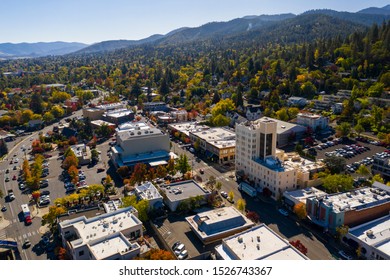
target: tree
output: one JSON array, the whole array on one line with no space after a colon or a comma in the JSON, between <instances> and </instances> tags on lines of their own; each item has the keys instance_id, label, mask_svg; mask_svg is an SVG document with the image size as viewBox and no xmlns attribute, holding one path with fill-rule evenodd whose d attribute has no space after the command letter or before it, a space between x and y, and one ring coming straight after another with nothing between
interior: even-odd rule
<instances>
[{"instance_id":1,"label":"tree","mask_svg":"<svg viewBox=\"0 0 390 280\"><path fill-rule=\"evenodd\" d=\"M154 180L156 177L156 172L154 168L151 168L147 171L146 176L147 180L150 181Z\"/></svg>"},{"instance_id":2,"label":"tree","mask_svg":"<svg viewBox=\"0 0 390 280\"><path fill-rule=\"evenodd\" d=\"M126 166L122 166L117 169L117 173L123 178L127 177L128 176L130 171L128 167Z\"/></svg>"},{"instance_id":3,"label":"tree","mask_svg":"<svg viewBox=\"0 0 390 280\"><path fill-rule=\"evenodd\" d=\"M141 200L137 202L137 199L135 195L131 195L133 196L127 196L123 198L122 199L122 208L127 208L125 207L133 206L138 212L138 217L142 222L146 222L148 220L149 202L148 200Z\"/></svg>"},{"instance_id":4,"label":"tree","mask_svg":"<svg viewBox=\"0 0 390 280\"><path fill-rule=\"evenodd\" d=\"M218 180L215 184L215 190L219 192L220 191L222 187L222 183L219 181Z\"/></svg>"},{"instance_id":5,"label":"tree","mask_svg":"<svg viewBox=\"0 0 390 280\"><path fill-rule=\"evenodd\" d=\"M384 185L384 180L381 176L380 174L376 174L372 177L371 181L372 183L376 182L383 183Z\"/></svg>"},{"instance_id":6,"label":"tree","mask_svg":"<svg viewBox=\"0 0 390 280\"><path fill-rule=\"evenodd\" d=\"M228 200L231 202L235 201L234 200L234 193L235 192L231 191L228 193Z\"/></svg>"},{"instance_id":7,"label":"tree","mask_svg":"<svg viewBox=\"0 0 390 280\"><path fill-rule=\"evenodd\" d=\"M46 124L49 123L53 122L55 118L54 117L52 113L50 112L46 112L43 116L43 120Z\"/></svg>"},{"instance_id":8,"label":"tree","mask_svg":"<svg viewBox=\"0 0 390 280\"><path fill-rule=\"evenodd\" d=\"M342 241L342 239L349 231L349 227L346 225L341 225L336 228L336 234L340 241L341 239Z\"/></svg>"},{"instance_id":9,"label":"tree","mask_svg":"<svg viewBox=\"0 0 390 280\"><path fill-rule=\"evenodd\" d=\"M306 207L304 203L298 203L294 205L293 212L297 215L298 219L303 220L301 219L305 219L307 215L306 208Z\"/></svg>"},{"instance_id":10,"label":"tree","mask_svg":"<svg viewBox=\"0 0 390 280\"><path fill-rule=\"evenodd\" d=\"M233 111L235 108L235 106L232 100L228 98L218 102L213 108L211 112L214 118L215 117L219 115L224 115L229 111Z\"/></svg>"},{"instance_id":11,"label":"tree","mask_svg":"<svg viewBox=\"0 0 390 280\"><path fill-rule=\"evenodd\" d=\"M133 172L130 180L134 183L140 183L144 181L147 173L147 166L143 163L138 163L134 166L134 170Z\"/></svg>"},{"instance_id":12,"label":"tree","mask_svg":"<svg viewBox=\"0 0 390 280\"><path fill-rule=\"evenodd\" d=\"M73 154L69 154L65 159L62 164L62 167L66 170L67 170L72 166L73 166L77 167L79 162L78 158L77 158L73 152L71 153Z\"/></svg>"},{"instance_id":13,"label":"tree","mask_svg":"<svg viewBox=\"0 0 390 280\"><path fill-rule=\"evenodd\" d=\"M31 97L30 102L30 108L34 113L38 114L42 114L43 110L43 101L40 93L36 92L34 92Z\"/></svg>"},{"instance_id":14,"label":"tree","mask_svg":"<svg viewBox=\"0 0 390 280\"><path fill-rule=\"evenodd\" d=\"M238 199L237 202L237 209L242 212L244 212L246 207L246 202L245 200L241 198L242 199Z\"/></svg>"},{"instance_id":15,"label":"tree","mask_svg":"<svg viewBox=\"0 0 390 280\"><path fill-rule=\"evenodd\" d=\"M346 122L344 122L342 123L336 127L336 131L338 136L343 137L348 137L351 131L351 124Z\"/></svg>"},{"instance_id":16,"label":"tree","mask_svg":"<svg viewBox=\"0 0 390 280\"><path fill-rule=\"evenodd\" d=\"M67 250L62 247L59 247L55 248L55 254L57 257L57 259L62 260L68 260L70 259L68 255L67 254Z\"/></svg>"},{"instance_id":17,"label":"tree","mask_svg":"<svg viewBox=\"0 0 390 280\"><path fill-rule=\"evenodd\" d=\"M346 161L345 159L341 157L332 156L325 158L324 161L323 161L332 174L336 174L340 173L345 170Z\"/></svg>"},{"instance_id":18,"label":"tree","mask_svg":"<svg viewBox=\"0 0 390 280\"><path fill-rule=\"evenodd\" d=\"M78 170L76 166L72 165L68 168L68 174L70 175L72 183L74 183L78 182Z\"/></svg>"},{"instance_id":19,"label":"tree","mask_svg":"<svg viewBox=\"0 0 390 280\"><path fill-rule=\"evenodd\" d=\"M347 175L333 174L335 175L329 175L323 179L323 185L326 192L331 193L343 192L351 190L353 187L353 179L351 176Z\"/></svg>"},{"instance_id":20,"label":"tree","mask_svg":"<svg viewBox=\"0 0 390 280\"><path fill-rule=\"evenodd\" d=\"M175 168L183 175L187 172L191 170L191 167L189 163L188 162L188 158L186 154L182 154L180 155Z\"/></svg>"},{"instance_id":21,"label":"tree","mask_svg":"<svg viewBox=\"0 0 390 280\"><path fill-rule=\"evenodd\" d=\"M2 138L0 141L0 157L8 153L8 148L4 140Z\"/></svg>"},{"instance_id":22,"label":"tree","mask_svg":"<svg viewBox=\"0 0 390 280\"><path fill-rule=\"evenodd\" d=\"M105 187L109 187L112 186L113 181L110 175L107 175L106 179L105 180Z\"/></svg>"},{"instance_id":23,"label":"tree","mask_svg":"<svg viewBox=\"0 0 390 280\"><path fill-rule=\"evenodd\" d=\"M371 173L369 169L363 164L362 163L356 171L356 173L362 176L369 176Z\"/></svg>"},{"instance_id":24,"label":"tree","mask_svg":"<svg viewBox=\"0 0 390 280\"><path fill-rule=\"evenodd\" d=\"M51 109L50 111L52 115L56 118L59 118L63 116L65 112L63 108L58 105L54 105Z\"/></svg>"},{"instance_id":25,"label":"tree","mask_svg":"<svg viewBox=\"0 0 390 280\"><path fill-rule=\"evenodd\" d=\"M136 259L143 260L174 260L176 259L172 253L168 251L165 250L152 248L152 249L147 252L143 257L138 258Z\"/></svg>"},{"instance_id":26,"label":"tree","mask_svg":"<svg viewBox=\"0 0 390 280\"><path fill-rule=\"evenodd\" d=\"M92 162L98 162L99 160L99 154L97 150L96 149L92 149L91 152L91 158Z\"/></svg>"},{"instance_id":27,"label":"tree","mask_svg":"<svg viewBox=\"0 0 390 280\"><path fill-rule=\"evenodd\" d=\"M252 221L252 222L257 223L260 221L260 218L258 214L254 211L248 211L246 215L246 217Z\"/></svg>"},{"instance_id":28,"label":"tree","mask_svg":"<svg viewBox=\"0 0 390 280\"><path fill-rule=\"evenodd\" d=\"M212 118L212 124L217 127L219 127L228 126L230 123L230 119L227 117L221 114L219 114Z\"/></svg>"},{"instance_id":29,"label":"tree","mask_svg":"<svg viewBox=\"0 0 390 280\"><path fill-rule=\"evenodd\" d=\"M361 133L365 131L364 127L359 123L356 125L355 125L354 129L358 136L359 138L361 134Z\"/></svg>"},{"instance_id":30,"label":"tree","mask_svg":"<svg viewBox=\"0 0 390 280\"><path fill-rule=\"evenodd\" d=\"M167 171L165 167L163 165L159 165L156 170L156 176L159 178L163 178L167 175Z\"/></svg>"},{"instance_id":31,"label":"tree","mask_svg":"<svg viewBox=\"0 0 390 280\"><path fill-rule=\"evenodd\" d=\"M57 217L62 214L66 212L66 208L62 206L50 206L49 208L49 212L42 217L42 226L47 225L45 224L49 225L49 227L52 233L54 233L57 229Z\"/></svg>"}]
</instances>

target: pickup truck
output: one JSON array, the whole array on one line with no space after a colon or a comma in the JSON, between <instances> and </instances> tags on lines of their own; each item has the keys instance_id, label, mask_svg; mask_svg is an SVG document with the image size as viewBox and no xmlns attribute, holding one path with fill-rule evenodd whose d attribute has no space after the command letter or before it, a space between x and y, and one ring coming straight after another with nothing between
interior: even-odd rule
<instances>
[{"instance_id":1,"label":"pickup truck","mask_svg":"<svg viewBox=\"0 0 390 280\"><path fill-rule=\"evenodd\" d=\"M13 201L15 198L15 196L13 190L10 189L7 191L8 195L9 201Z\"/></svg>"}]
</instances>

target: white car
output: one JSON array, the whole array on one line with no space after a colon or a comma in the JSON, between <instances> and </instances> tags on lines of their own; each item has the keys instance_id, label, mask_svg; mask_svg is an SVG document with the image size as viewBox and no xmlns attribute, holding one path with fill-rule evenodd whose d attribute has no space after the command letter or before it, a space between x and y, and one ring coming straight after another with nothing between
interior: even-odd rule
<instances>
[{"instance_id":1,"label":"white car","mask_svg":"<svg viewBox=\"0 0 390 280\"><path fill-rule=\"evenodd\" d=\"M227 198L228 197L228 193L224 191L221 191L220 193L222 197Z\"/></svg>"},{"instance_id":2,"label":"white car","mask_svg":"<svg viewBox=\"0 0 390 280\"><path fill-rule=\"evenodd\" d=\"M183 250L178 256L178 259L181 260L186 259L188 256L188 251L187 250Z\"/></svg>"}]
</instances>

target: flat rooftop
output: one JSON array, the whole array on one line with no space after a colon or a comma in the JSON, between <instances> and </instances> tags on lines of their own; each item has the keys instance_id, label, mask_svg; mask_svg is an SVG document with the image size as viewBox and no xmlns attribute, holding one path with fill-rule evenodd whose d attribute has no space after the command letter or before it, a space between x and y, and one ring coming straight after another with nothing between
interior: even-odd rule
<instances>
[{"instance_id":1,"label":"flat rooftop","mask_svg":"<svg viewBox=\"0 0 390 280\"><path fill-rule=\"evenodd\" d=\"M118 125L117 131L126 130L140 130L149 129L150 127L150 126L143 122L128 122Z\"/></svg>"},{"instance_id":2,"label":"flat rooftop","mask_svg":"<svg viewBox=\"0 0 390 280\"><path fill-rule=\"evenodd\" d=\"M103 237L107 237L116 232L119 232L132 227L142 224L138 218L136 217L135 212L133 207L126 207L128 208L123 208L116 211L97 216L89 219L83 216L69 220L65 220L60 223L61 228L72 226L78 233L79 238L71 242L74 247L77 247L83 244L89 243L91 240L95 240L99 239Z\"/></svg>"},{"instance_id":3,"label":"flat rooftop","mask_svg":"<svg viewBox=\"0 0 390 280\"><path fill-rule=\"evenodd\" d=\"M318 171L323 169L325 165L321 162L314 162L307 159L305 159L299 156L299 154L295 153L285 153L284 162L283 161L284 166L287 166L292 167L297 170L299 170L303 172Z\"/></svg>"},{"instance_id":4,"label":"flat rooftop","mask_svg":"<svg viewBox=\"0 0 390 280\"><path fill-rule=\"evenodd\" d=\"M282 195L288 198L291 198L295 200L303 203L306 204L306 199L309 197L323 196L327 194L326 193L322 191L312 187L311 188L301 189L290 191L285 191Z\"/></svg>"},{"instance_id":5,"label":"flat rooftop","mask_svg":"<svg viewBox=\"0 0 390 280\"><path fill-rule=\"evenodd\" d=\"M254 121L243 123L242 125L248 126L253 130L258 129L261 123L276 123L277 130L277 134L290 133L291 131L292 130L296 132L302 132L306 131L306 127L305 127L301 125L291 123L268 117L263 117L259 119Z\"/></svg>"},{"instance_id":6,"label":"flat rooftop","mask_svg":"<svg viewBox=\"0 0 390 280\"><path fill-rule=\"evenodd\" d=\"M322 117L321 115L310 113L304 112L306 113L298 113L297 117L303 118L314 119L318 119Z\"/></svg>"},{"instance_id":7,"label":"flat rooftop","mask_svg":"<svg viewBox=\"0 0 390 280\"><path fill-rule=\"evenodd\" d=\"M162 199L162 197L155 186L151 182L147 182L142 185L134 187L138 196L145 200L160 199Z\"/></svg>"},{"instance_id":8,"label":"flat rooftop","mask_svg":"<svg viewBox=\"0 0 390 280\"><path fill-rule=\"evenodd\" d=\"M130 250L134 250L140 247L137 243L130 243L123 234L118 233L110 236L108 238L104 238L104 240L98 240L89 244L90 250L92 252L96 259L101 260L109 257L114 255L118 253L123 253L130 249Z\"/></svg>"},{"instance_id":9,"label":"flat rooftop","mask_svg":"<svg viewBox=\"0 0 390 280\"><path fill-rule=\"evenodd\" d=\"M210 127L205 125L200 125L196 122L187 122L183 123L173 124L168 125L168 127L186 135L187 136L191 135L190 134L190 132L197 132L206 130L210 129Z\"/></svg>"},{"instance_id":10,"label":"flat rooftop","mask_svg":"<svg viewBox=\"0 0 390 280\"><path fill-rule=\"evenodd\" d=\"M355 237L368 245L372 246L390 256L390 215L383 217L375 220L356 227L350 229L349 234Z\"/></svg>"},{"instance_id":11,"label":"flat rooftop","mask_svg":"<svg viewBox=\"0 0 390 280\"><path fill-rule=\"evenodd\" d=\"M264 224L261 224L245 231L226 238L222 240L222 244L216 248L217 252L226 260L301 260L305 260L309 259L293 247L289 242L278 235Z\"/></svg>"},{"instance_id":12,"label":"flat rooftop","mask_svg":"<svg viewBox=\"0 0 390 280\"><path fill-rule=\"evenodd\" d=\"M230 206L199 213L197 215L188 217L186 219L193 231L203 240L204 240L210 237L214 237L229 233L230 232L235 232L240 229L244 230L254 225L254 223L248 219L234 207Z\"/></svg>"},{"instance_id":13,"label":"flat rooftop","mask_svg":"<svg viewBox=\"0 0 390 280\"><path fill-rule=\"evenodd\" d=\"M106 111L108 110L112 110L120 108L123 108L125 105L120 102L116 102L118 103L105 104L97 105L95 108L101 109Z\"/></svg>"},{"instance_id":14,"label":"flat rooftop","mask_svg":"<svg viewBox=\"0 0 390 280\"><path fill-rule=\"evenodd\" d=\"M106 125L109 126L116 126L115 124L102 120L93 120L95 121L91 121L91 124L98 126Z\"/></svg>"},{"instance_id":15,"label":"flat rooftop","mask_svg":"<svg viewBox=\"0 0 390 280\"><path fill-rule=\"evenodd\" d=\"M208 191L204 189L198 184L195 181L191 180L187 180L189 181L184 181L170 184L165 187L165 192L168 200L172 201L172 202L176 201L180 201L186 199L190 197L194 197L200 195L202 196L209 193Z\"/></svg>"},{"instance_id":16,"label":"flat rooftop","mask_svg":"<svg viewBox=\"0 0 390 280\"><path fill-rule=\"evenodd\" d=\"M386 203L390 203L390 192L387 192L379 188L373 187L364 187L353 191L339 194L331 195L327 195L322 197L322 202L329 206L333 206L333 211L337 213L342 211L357 209L355 210L363 209L376 206L382 204Z\"/></svg>"},{"instance_id":17,"label":"flat rooftop","mask_svg":"<svg viewBox=\"0 0 390 280\"><path fill-rule=\"evenodd\" d=\"M217 128L211 128L207 130L191 132L194 135L205 141L211 145L216 147L218 148L222 148L235 147L236 143L235 139L236 135L234 131L231 131L227 129L223 128L215 127Z\"/></svg>"},{"instance_id":18,"label":"flat rooftop","mask_svg":"<svg viewBox=\"0 0 390 280\"><path fill-rule=\"evenodd\" d=\"M152 137L156 135L163 135L164 133L160 130L156 128L152 127L148 127L147 129L145 128L140 128L125 130L119 130L117 133L117 137L121 139L121 141L125 141L127 140L139 138Z\"/></svg>"},{"instance_id":19,"label":"flat rooftop","mask_svg":"<svg viewBox=\"0 0 390 280\"><path fill-rule=\"evenodd\" d=\"M105 116L113 118L118 118L126 116L133 114L133 111L128 109L115 109L117 110L112 110L106 113L105 112Z\"/></svg>"}]
</instances>

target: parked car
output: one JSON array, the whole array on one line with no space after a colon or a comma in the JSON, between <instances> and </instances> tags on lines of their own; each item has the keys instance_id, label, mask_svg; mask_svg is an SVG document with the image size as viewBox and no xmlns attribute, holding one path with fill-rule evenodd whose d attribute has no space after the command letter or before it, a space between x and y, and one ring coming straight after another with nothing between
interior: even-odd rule
<instances>
[{"instance_id":1,"label":"parked car","mask_svg":"<svg viewBox=\"0 0 390 280\"><path fill-rule=\"evenodd\" d=\"M50 191L46 190L41 192L41 196L48 196L50 193Z\"/></svg>"},{"instance_id":2,"label":"parked car","mask_svg":"<svg viewBox=\"0 0 390 280\"><path fill-rule=\"evenodd\" d=\"M224 191L221 191L220 193L222 197L227 198L228 197L228 193Z\"/></svg>"},{"instance_id":3,"label":"parked car","mask_svg":"<svg viewBox=\"0 0 390 280\"><path fill-rule=\"evenodd\" d=\"M178 256L178 259L181 260L186 259L188 256L188 251L187 250L183 250Z\"/></svg>"},{"instance_id":4,"label":"parked car","mask_svg":"<svg viewBox=\"0 0 390 280\"><path fill-rule=\"evenodd\" d=\"M286 217L289 215L287 210L286 210L282 208L278 209L279 213Z\"/></svg>"},{"instance_id":5,"label":"parked car","mask_svg":"<svg viewBox=\"0 0 390 280\"><path fill-rule=\"evenodd\" d=\"M352 256L349 255L342 250L341 249L338 253L342 259L347 260L351 260L353 259Z\"/></svg>"},{"instance_id":6,"label":"parked car","mask_svg":"<svg viewBox=\"0 0 390 280\"><path fill-rule=\"evenodd\" d=\"M174 252L181 243L180 241L177 241L172 245L172 249Z\"/></svg>"},{"instance_id":7,"label":"parked car","mask_svg":"<svg viewBox=\"0 0 390 280\"><path fill-rule=\"evenodd\" d=\"M27 239L25 239L23 244L23 248L29 248L31 246L31 242Z\"/></svg>"},{"instance_id":8,"label":"parked car","mask_svg":"<svg viewBox=\"0 0 390 280\"><path fill-rule=\"evenodd\" d=\"M204 171L205 170L201 169L199 170L200 174L204 174Z\"/></svg>"},{"instance_id":9,"label":"parked car","mask_svg":"<svg viewBox=\"0 0 390 280\"><path fill-rule=\"evenodd\" d=\"M176 256L179 256L181 252L185 250L185 246L182 242L181 244L179 244L174 252Z\"/></svg>"}]
</instances>

